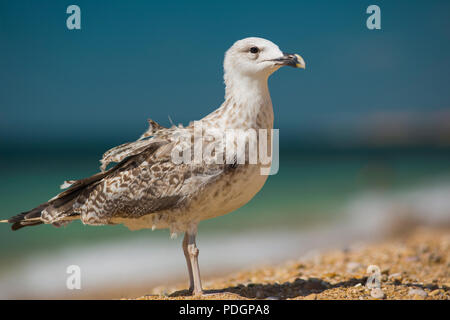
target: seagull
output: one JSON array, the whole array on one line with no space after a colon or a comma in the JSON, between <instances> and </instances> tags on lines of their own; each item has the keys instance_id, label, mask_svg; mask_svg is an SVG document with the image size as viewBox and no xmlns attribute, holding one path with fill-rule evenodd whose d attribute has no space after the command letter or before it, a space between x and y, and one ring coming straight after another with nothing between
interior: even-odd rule
<instances>
[{"instance_id":1,"label":"seagull","mask_svg":"<svg viewBox=\"0 0 450 320\"><path fill-rule=\"evenodd\" d=\"M208 157L199 161L174 162L174 155L192 147L192 138L180 139L194 133L195 140L196 123L201 123L201 134L212 128L220 133L229 130L273 130L273 109L268 86L268 77L282 66L305 68L305 62L299 54L285 54L272 42L262 38L252 37L236 41L225 54L224 65L225 100L220 107L200 120L185 127L181 125L167 128L149 119L149 128L138 140L120 145L105 152L101 161L100 172L83 179L65 181L61 188L65 190L46 202L29 211L21 213L1 222L11 223L12 230L43 224L50 224L59 227L78 219L88 225L108 225L123 224L131 230L144 229L169 229L171 236L185 232L182 246L189 274L190 292L195 295L203 294L198 261L199 251L196 244L197 227L200 221L230 213L250 201L263 186L268 176L261 173L262 164L238 161L236 151L226 158L232 161L206 161ZM200 137L204 149L213 143L206 133Z\"/></svg>"}]
</instances>

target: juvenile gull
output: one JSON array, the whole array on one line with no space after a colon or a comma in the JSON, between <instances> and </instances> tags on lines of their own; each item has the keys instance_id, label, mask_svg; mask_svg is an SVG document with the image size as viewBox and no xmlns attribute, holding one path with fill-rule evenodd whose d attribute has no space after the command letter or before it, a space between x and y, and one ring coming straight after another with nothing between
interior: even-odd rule
<instances>
[{"instance_id":1,"label":"juvenile gull","mask_svg":"<svg viewBox=\"0 0 450 320\"><path fill-rule=\"evenodd\" d=\"M137 141L121 145L106 152L101 160L101 171L93 176L79 180L67 181L60 187L65 190L48 201L31 210L2 221L12 223L12 230L45 223L57 226L65 225L77 219L89 225L123 224L132 230L147 228L156 229L169 228L171 234L185 233L182 245L188 268L191 292L202 295L202 290L198 260L199 251L196 246L197 225L200 221L229 213L249 202L265 183L267 176L261 174L262 163L252 164L246 159L244 163L237 163L237 154L231 163L210 162L205 160L189 162L175 163L173 159L174 150L185 150L185 141L175 138L195 131L195 123L186 127L176 126L166 128L149 119L149 128ZM273 129L273 109L268 87L268 77L282 66L305 68L304 60L298 55L282 53L276 44L264 39L252 37L237 41L226 53L224 61L225 100L219 108L200 120L202 133L212 129L222 132L231 129ZM207 147L212 141L202 134L203 149ZM108 164L117 163L108 169Z\"/></svg>"}]
</instances>

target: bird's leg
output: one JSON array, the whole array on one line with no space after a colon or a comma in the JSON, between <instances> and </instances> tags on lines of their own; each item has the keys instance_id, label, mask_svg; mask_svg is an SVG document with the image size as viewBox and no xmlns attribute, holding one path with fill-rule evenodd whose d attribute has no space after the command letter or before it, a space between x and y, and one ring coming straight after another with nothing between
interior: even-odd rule
<instances>
[{"instance_id":1,"label":"bird's leg","mask_svg":"<svg viewBox=\"0 0 450 320\"><path fill-rule=\"evenodd\" d=\"M182 246L186 261L189 275L189 290L191 293L194 289L194 281L192 268L191 261L188 249L188 245L189 237L187 232L186 231L184 237L183 241Z\"/></svg>"},{"instance_id":2,"label":"bird's leg","mask_svg":"<svg viewBox=\"0 0 450 320\"><path fill-rule=\"evenodd\" d=\"M193 290L193 294L195 295L199 295L203 294L203 292L201 282L198 260L199 251L196 245L195 239L196 237L196 231L191 233L190 232L186 232L188 238L187 243L188 241L187 249L189 256L191 264L193 279L193 283L194 285Z\"/></svg>"}]
</instances>

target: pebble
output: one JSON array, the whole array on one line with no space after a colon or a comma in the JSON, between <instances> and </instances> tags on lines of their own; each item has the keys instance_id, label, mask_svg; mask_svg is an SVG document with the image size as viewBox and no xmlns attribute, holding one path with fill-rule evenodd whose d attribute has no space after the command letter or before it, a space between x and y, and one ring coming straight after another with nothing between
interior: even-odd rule
<instances>
[{"instance_id":1,"label":"pebble","mask_svg":"<svg viewBox=\"0 0 450 320\"><path fill-rule=\"evenodd\" d=\"M430 247L429 246L425 244L421 244L418 249L419 252L421 253L425 253L430 251Z\"/></svg>"},{"instance_id":2,"label":"pebble","mask_svg":"<svg viewBox=\"0 0 450 320\"><path fill-rule=\"evenodd\" d=\"M305 295L305 300L315 300L317 299L317 295L315 294L311 294L306 296Z\"/></svg>"},{"instance_id":3,"label":"pebble","mask_svg":"<svg viewBox=\"0 0 450 320\"><path fill-rule=\"evenodd\" d=\"M406 257L405 260L407 262L416 262L420 261L420 258L416 256L409 256L411 257Z\"/></svg>"},{"instance_id":4,"label":"pebble","mask_svg":"<svg viewBox=\"0 0 450 320\"><path fill-rule=\"evenodd\" d=\"M390 274L388 277L388 279L401 280L402 276L402 274L400 273L392 273L394 274Z\"/></svg>"},{"instance_id":5,"label":"pebble","mask_svg":"<svg viewBox=\"0 0 450 320\"><path fill-rule=\"evenodd\" d=\"M379 288L373 288L371 291L371 296L376 299L383 299L385 296L384 292Z\"/></svg>"},{"instance_id":6,"label":"pebble","mask_svg":"<svg viewBox=\"0 0 450 320\"><path fill-rule=\"evenodd\" d=\"M280 300L280 298L276 296L271 296L269 297L268 297L264 300Z\"/></svg>"},{"instance_id":7,"label":"pebble","mask_svg":"<svg viewBox=\"0 0 450 320\"><path fill-rule=\"evenodd\" d=\"M443 290L439 289L435 289L437 290L433 290L430 294L430 296L437 296L442 294L443 292Z\"/></svg>"},{"instance_id":8,"label":"pebble","mask_svg":"<svg viewBox=\"0 0 450 320\"><path fill-rule=\"evenodd\" d=\"M422 289L418 288L414 289L415 288L411 288L408 293L408 295L412 295L413 296L417 295L423 298L427 297L428 296L427 292L426 292Z\"/></svg>"},{"instance_id":9,"label":"pebble","mask_svg":"<svg viewBox=\"0 0 450 320\"><path fill-rule=\"evenodd\" d=\"M338 275L334 272L328 272L330 273L325 273L324 276L329 278L333 278L337 276Z\"/></svg>"},{"instance_id":10,"label":"pebble","mask_svg":"<svg viewBox=\"0 0 450 320\"><path fill-rule=\"evenodd\" d=\"M428 258L430 262L435 263L441 263L443 260L442 256L441 256L437 254L432 253L429 257L430 258Z\"/></svg>"},{"instance_id":11,"label":"pebble","mask_svg":"<svg viewBox=\"0 0 450 320\"><path fill-rule=\"evenodd\" d=\"M348 273L353 273L357 271L358 269L362 268L362 265L360 263L354 262L349 262L348 264L347 262L346 268Z\"/></svg>"}]
</instances>

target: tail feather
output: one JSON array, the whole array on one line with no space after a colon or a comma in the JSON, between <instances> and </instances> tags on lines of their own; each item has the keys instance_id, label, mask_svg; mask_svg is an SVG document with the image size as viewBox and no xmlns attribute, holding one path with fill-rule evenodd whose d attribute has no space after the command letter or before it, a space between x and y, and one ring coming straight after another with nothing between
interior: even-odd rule
<instances>
[{"instance_id":1,"label":"tail feather","mask_svg":"<svg viewBox=\"0 0 450 320\"><path fill-rule=\"evenodd\" d=\"M116 165L108 170L98 173L84 179L72 181L68 181L67 184L63 184L63 187L69 186L69 187L48 201L31 210L14 216L7 220L1 220L0 222L5 222L12 223L11 230L17 230L23 227L37 225L45 223L50 223L56 226L64 225L74 220L79 218L79 213L74 212L73 206L76 201L82 197L84 193L88 193L97 184L105 177L109 174L119 169L127 163L127 159L137 156L136 154L128 154L129 158L120 159L121 161ZM162 142L158 141L148 146L154 149L161 145ZM42 214L45 209L45 217L42 217Z\"/></svg>"},{"instance_id":2,"label":"tail feather","mask_svg":"<svg viewBox=\"0 0 450 320\"><path fill-rule=\"evenodd\" d=\"M70 222L79 217L78 213L73 212L73 204L81 193L96 182L101 180L108 172L100 173L87 178L75 181L73 183L69 188L48 201L29 211L24 212L14 216L7 220L1 222L7 222L12 224L11 229L14 231L29 226L39 225L45 223L51 223L55 226L60 226ZM44 221L42 218L42 212L45 210L53 216L52 222Z\"/></svg>"},{"instance_id":3,"label":"tail feather","mask_svg":"<svg viewBox=\"0 0 450 320\"><path fill-rule=\"evenodd\" d=\"M41 221L35 221L31 222L25 221L21 221L23 222L16 222L12 224L11 228L14 232L15 231L22 228L27 226L31 226L43 224L43 222Z\"/></svg>"},{"instance_id":4,"label":"tail feather","mask_svg":"<svg viewBox=\"0 0 450 320\"><path fill-rule=\"evenodd\" d=\"M38 225L43 223L40 219L41 212L48 206L48 203L45 203L29 211L21 213L10 218L5 222L12 223L11 229L14 231L26 226Z\"/></svg>"}]
</instances>

